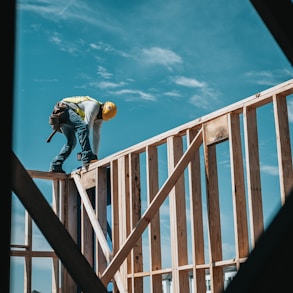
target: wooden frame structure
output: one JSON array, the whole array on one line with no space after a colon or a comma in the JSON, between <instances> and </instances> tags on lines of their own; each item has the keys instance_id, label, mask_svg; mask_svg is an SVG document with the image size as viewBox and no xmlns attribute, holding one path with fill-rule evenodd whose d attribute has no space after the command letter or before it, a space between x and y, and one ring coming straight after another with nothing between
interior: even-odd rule
<instances>
[{"instance_id":1,"label":"wooden frame structure","mask_svg":"<svg viewBox=\"0 0 293 293\"><path fill-rule=\"evenodd\" d=\"M258 129L261 123L267 123L258 118L258 111L263 107L271 106L269 121L273 121L275 132L276 156L278 165L280 206L284 204L293 182L292 156L287 99L293 92L293 79L269 89L145 141L90 165L88 169L77 170L67 175L58 175L45 172L28 170L29 177L36 179L52 180L53 210L80 249L81 253L105 287L111 286L112 292L147 292L162 293L162 280L167 275L172 277L173 292L192 292L203 293L207 291L206 274L210 274L210 293L220 293L224 286L224 273L226 268L234 268L238 270L247 257L265 228L263 199L268 194L263 194L259 139ZM12 245L11 256L25 256L25 293L31 292L31 259L35 256L53 258L52 279L52 291L71 293L79 290L75 280L83 282L78 277L74 278L68 269L75 264L62 260L62 249L52 236L50 243L56 252L33 252L31 242L31 219L27 213L26 246ZM221 203L221 190L230 191L233 218L231 222L234 232L233 257L227 259L223 253L223 229ZM217 150L220 145L225 145L228 151L230 179L229 186L222 187L219 179L222 171ZM26 183L18 183L15 178L15 190L18 195ZM59 260L65 265L59 272ZM43 233L50 235L44 224ZM32 219L38 219L37 210Z\"/></svg>"}]
</instances>

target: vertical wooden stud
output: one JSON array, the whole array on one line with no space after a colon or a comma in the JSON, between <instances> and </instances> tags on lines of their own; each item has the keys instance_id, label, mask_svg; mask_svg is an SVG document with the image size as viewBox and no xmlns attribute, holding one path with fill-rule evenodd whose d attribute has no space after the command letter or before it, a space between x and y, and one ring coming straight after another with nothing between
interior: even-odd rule
<instances>
[{"instance_id":1,"label":"vertical wooden stud","mask_svg":"<svg viewBox=\"0 0 293 293\"><path fill-rule=\"evenodd\" d=\"M150 224L149 232L150 250L150 261L151 271L158 270L162 269L161 256L161 247L160 224L160 211L158 210L157 214L153 218ZM159 188L158 177L158 155L157 148L153 146L149 146L146 151L147 173L147 187L148 199L149 205L157 193ZM162 293L162 274L151 274L150 278L151 288L150 287L151 293Z\"/></svg>"},{"instance_id":2,"label":"vertical wooden stud","mask_svg":"<svg viewBox=\"0 0 293 293\"><path fill-rule=\"evenodd\" d=\"M257 124L256 109L251 107L244 107L244 136L245 140L246 160L246 166L248 193L248 197L250 216L250 222L251 236L252 246L253 248L257 239L264 229L263 219L262 196L261 190L260 169L258 139Z\"/></svg>"},{"instance_id":3,"label":"vertical wooden stud","mask_svg":"<svg viewBox=\"0 0 293 293\"><path fill-rule=\"evenodd\" d=\"M184 171L172 189L169 196L170 200L171 241L172 253L172 276L173 288L175 292L189 292L189 279L187 271L179 271L177 267L188 264L187 244L186 210L185 188L184 181ZM170 174L183 154L182 137L170 137L168 140L168 171Z\"/></svg>"}]
</instances>

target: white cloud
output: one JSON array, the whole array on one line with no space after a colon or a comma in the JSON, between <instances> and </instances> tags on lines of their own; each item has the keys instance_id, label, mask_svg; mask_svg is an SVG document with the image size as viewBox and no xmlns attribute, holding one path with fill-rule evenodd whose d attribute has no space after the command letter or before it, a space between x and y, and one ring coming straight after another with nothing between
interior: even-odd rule
<instances>
[{"instance_id":1,"label":"white cloud","mask_svg":"<svg viewBox=\"0 0 293 293\"><path fill-rule=\"evenodd\" d=\"M102 89L113 88L121 87L122 86L126 84L125 82L116 83L103 81L101 82L95 83L96 86Z\"/></svg>"},{"instance_id":2,"label":"white cloud","mask_svg":"<svg viewBox=\"0 0 293 293\"><path fill-rule=\"evenodd\" d=\"M168 91L170 92L165 92L164 95L172 97L181 97L181 94L176 91Z\"/></svg>"},{"instance_id":3,"label":"white cloud","mask_svg":"<svg viewBox=\"0 0 293 293\"><path fill-rule=\"evenodd\" d=\"M263 172L273 176L277 176L279 175L279 171L277 166L264 165L260 165L262 166L260 167Z\"/></svg>"},{"instance_id":4,"label":"white cloud","mask_svg":"<svg viewBox=\"0 0 293 293\"><path fill-rule=\"evenodd\" d=\"M107 71L104 67L100 66L98 66L98 72L97 72L99 76L103 77L101 78L110 79L113 75L111 73L107 72Z\"/></svg>"},{"instance_id":5,"label":"white cloud","mask_svg":"<svg viewBox=\"0 0 293 293\"><path fill-rule=\"evenodd\" d=\"M132 101L135 99L141 99L151 101L155 101L156 99L155 95L149 94L139 90L134 90L124 89L119 91L113 92L113 94L120 95L128 95L128 98L127 96L126 101Z\"/></svg>"},{"instance_id":6,"label":"white cloud","mask_svg":"<svg viewBox=\"0 0 293 293\"><path fill-rule=\"evenodd\" d=\"M96 43L91 43L90 46L92 49L102 51L108 53L112 53L119 56L124 57L130 57L130 55L125 52L124 51L115 49L114 47L107 43L105 43L101 41L100 41Z\"/></svg>"},{"instance_id":7,"label":"white cloud","mask_svg":"<svg viewBox=\"0 0 293 293\"><path fill-rule=\"evenodd\" d=\"M153 47L149 49L143 49L142 52L142 57L144 61L145 62L153 64L160 64L166 66L170 69L169 65L173 65L177 63L181 63L183 62L181 57L172 51L168 49L165 49L157 47Z\"/></svg>"},{"instance_id":8,"label":"white cloud","mask_svg":"<svg viewBox=\"0 0 293 293\"><path fill-rule=\"evenodd\" d=\"M201 82L195 79L189 78L187 78L183 76L179 76L179 77L174 78L174 82L179 85L187 87L198 88L202 88L206 87L206 83L205 82Z\"/></svg>"},{"instance_id":9,"label":"white cloud","mask_svg":"<svg viewBox=\"0 0 293 293\"><path fill-rule=\"evenodd\" d=\"M105 16L104 8L102 4L98 2L92 3L90 4L94 4L95 9L93 9L93 6L89 6L85 1L61 0L38 0L28 3L25 1L19 1L17 4L17 10L30 11L39 15L44 18L51 20L49 21L72 20L77 20L83 23L87 23L92 25L106 30L107 31L122 33L121 27L119 23L115 23L112 18L110 22Z\"/></svg>"},{"instance_id":10,"label":"white cloud","mask_svg":"<svg viewBox=\"0 0 293 293\"><path fill-rule=\"evenodd\" d=\"M204 97L197 94L195 94L189 99L189 103L197 107L198 108L205 110L209 110L211 104L209 99L205 98Z\"/></svg>"},{"instance_id":11,"label":"white cloud","mask_svg":"<svg viewBox=\"0 0 293 293\"><path fill-rule=\"evenodd\" d=\"M62 51L67 52L72 54L77 52L78 50L76 44L69 42L65 42L62 38L60 34L56 32L52 33L54 34L50 33L49 34L49 41L54 44Z\"/></svg>"},{"instance_id":12,"label":"white cloud","mask_svg":"<svg viewBox=\"0 0 293 293\"><path fill-rule=\"evenodd\" d=\"M245 77L251 82L260 85L269 86L273 86L278 84L279 83L284 81L284 80L292 78L293 74L293 72L286 70L279 69L277 70L273 70L267 71L269 70L255 71L250 71L245 73Z\"/></svg>"}]
</instances>

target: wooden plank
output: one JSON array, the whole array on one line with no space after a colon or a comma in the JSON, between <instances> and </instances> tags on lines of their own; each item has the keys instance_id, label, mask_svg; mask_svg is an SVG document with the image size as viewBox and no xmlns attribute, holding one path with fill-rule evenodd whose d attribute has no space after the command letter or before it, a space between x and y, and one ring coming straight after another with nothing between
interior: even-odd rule
<instances>
[{"instance_id":1,"label":"wooden plank","mask_svg":"<svg viewBox=\"0 0 293 293\"><path fill-rule=\"evenodd\" d=\"M59 202L60 207L59 208L59 218L65 227L68 227L68 209L69 205L68 186L68 180L59 180L60 191ZM58 276L60 276L59 284L60 288L66 288L65 291L69 293L73 292L77 290L76 287L77 287L70 276L67 272L62 263L59 259L58 261L60 274L58 271ZM75 216L75 225L77 225L76 214ZM65 287L67 285L70 287Z\"/></svg>"},{"instance_id":2,"label":"wooden plank","mask_svg":"<svg viewBox=\"0 0 293 293\"><path fill-rule=\"evenodd\" d=\"M229 133L228 126L227 115L225 115L214 119L206 123L205 123L204 127L206 142L204 142L208 145L226 140L229 138Z\"/></svg>"},{"instance_id":3,"label":"wooden plank","mask_svg":"<svg viewBox=\"0 0 293 293\"><path fill-rule=\"evenodd\" d=\"M195 151L199 148L202 141L202 131L200 130L197 135L187 149L185 153L181 158L172 172L156 195L138 223L137 223L136 227L130 234L123 245L114 257L101 277L104 283L108 283L121 264L129 253L132 248L134 243L137 241L156 213L168 195L168 194L184 171L191 159Z\"/></svg>"},{"instance_id":4,"label":"wooden plank","mask_svg":"<svg viewBox=\"0 0 293 293\"><path fill-rule=\"evenodd\" d=\"M205 270L201 269L196 269L196 265L205 263L204 246L203 220L202 203L201 179L200 158L200 153L198 149L194 153L194 157L192 158L188 167L188 178L190 197L190 206L191 228L192 257L193 269L193 280L194 292L202 293L206 293L206 289ZM187 133L187 145L191 145L190 144L198 132L190 129Z\"/></svg>"},{"instance_id":5,"label":"wooden plank","mask_svg":"<svg viewBox=\"0 0 293 293\"><path fill-rule=\"evenodd\" d=\"M25 211L25 244L27 247L28 254L25 256L24 263L24 293L30 293L32 289L32 254L31 256L32 248L32 219L28 212L29 211Z\"/></svg>"},{"instance_id":6,"label":"wooden plank","mask_svg":"<svg viewBox=\"0 0 293 293\"><path fill-rule=\"evenodd\" d=\"M67 180L69 176L63 173L45 172L43 171L27 170L28 174L33 178L44 179L51 180L58 179L63 180Z\"/></svg>"},{"instance_id":7,"label":"wooden plank","mask_svg":"<svg viewBox=\"0 0 293 293\"><path fill-rule=\"evenodd\" d=\"M124 156L118 160L118 170L119 174L118 181L119 203L119 247L121 247L127 238L127 234L129 226L129 212L130 212L128 204L129 200L129 181L128 183L129 173L128 156ZM127 276L127 266L129 257L129 253L125 258L121 264L119 272L120 272L122 280L124 287L128 289Z\"/></svg>"},{"instance_id":8,"label":"wooden plank","mask_svg":"<svg viewBox=\"0 0 293 293\"><path fill-rule=\"evenodd\" d=\"M111 162L110 172L111 195L112 215L112 248L113 254L115 254L119 249L119 218L118 220L119 215L120 207L119 209L118 178L118 162L119 161L115 160Z\"/></svg>"},{"instance_id":9,"label":"wooden plank","mask_svg":"<svg viewBox=\"0 0 293 293\"><path fill-rule=\"evenodd\" d=\"M87 172L82 172L78 173L81 175L81 181L84 189L87 189L85 190L92 188L96 186L96 169L94 169Z\"/></svg>"},{"instance_id":10,"label":"wooden plank","mask_svg":"<svg viewBox=\"0 0 293 293\"><path fill-rule=\"evenodd\" d=\"M215 144L207 146L205 143L205 131L203 132L204 142L204 150L206 181L207 205L209 242L210 263L217 261L222 260L222 246L221 227L220 210L219 201L218 178L217 169L216 146ZM223 279L223 270L218 268L211 267L210 270L211 292L218 292L222 289L224 284Z\"/></svg>"},{"instance_id":11,"label":"wooden plank","mask_svg":"<svg viewBox=\"0 0 293 293\"><path fill-rule=\"evenodd\" d=\"M118 162L119 161L115 160L111 162L110 169L110 173L111 195L111 202L112 210L111 208L112 214L111 216L112 220L112 249L113 255L115 255L119 249L119 214L120 210L119 203L118 179ZM118 289L116 284L114 280L113 285L113 292L118 292Z\"/></svg>"},{"instance_id":12,"label":"wooden plank","mask_svg":"<svg viewBox=\"0 0 293 293\"><path fill-rule=\"evenodd\" d=\"M53 258L52 261L52 293L59 293L59 288L60 284L59 279L59 268L60 268L59 264L59 260L57 258Z\"/></svg>"},{"instance_id":13,"label":"wooden plank","mask_svg":"<svg viewBox=\"0 0 293 293\"><path fill-rule=\"evenodd\" d=\"M60 184L59 180L55 179L54 179L52 183L52 208L55 213L59 218L60 220ZM52 293L58 293L59 289L59 260L55 258L55 259L52 260Z\"/></svg>"},{"instance_id":14,"label":"wooden plank","mask_svg":"<svg viewBox=\"0 0 293 293\"><path fill-rule=\"evenodd\" d=\"M130 220L131 221L129 234L135 227L137 223L141 217L141 192L140 169L140 159L139 154L131 153L129 162L130 166L129 168L130 196L130 207L132 211L132 216ZM142 240L140 237L132 250L131 259L131 266L128 270L128 272L135 273L143 271L143 259ZM128 292L143 292L143 278L137 277L139 278L132 278L131 283L131 291Z\"/></svg>"},{"instance_id":15,"label":"wooden plank","mask_svg":"<svg viewBox=\"0 0 293 293\"><path fill-rule=\"evenodd\" d=\"M82 199L81 206L81 219L80 217L81 225L81 250L83 254L84 255L91 266L94 267L93 264L93 230L91 225L91 221L89 218L87 211L88 207L86 208ZM92 208L92 194L88 195L87 193L88 200L87 204L89 204Z\"/></svg>"},{"instance_id":16,"label":"wooden plank","mask_svg":"<svg viewBox=\"0 0 293 293\"><path fill-rule=\"evenodd\" d=\"M64 225L71 236L75 243L77 243L78 233L78 229L77 227L78 223L78 219L77 214L80 209L81 208L77 207L78 192L75 185L73 180L71 179L66 181L67 183L67 188L63 194L64 198L64 206L65 204L64 211L65 211L64 218ZM77 293L77 285L71 276L66 269L62 266L62 274L63 282L62 286L66 292L71 293Z\"/></svg>"},{"instance_id":17,"label":"wooden plank","mask_svg":"<svg viewBox=\"0 0 293 293\"><path fill-rule=\"evenodd\" d=\"M275 122L276 130L277 150L279 169L280 186L281 198L282 204L284 204L287 196L291 190L293 186L293 179L292 160L291 145L289 129L288 112L287 107L286 96L280 96L274 95L273 99L274 113Z\"/></svg>"},{"instance_id":18,"label":"wooden plank","mask_svg":"<svg viewBox=\"0 0 293 293\"><path fill-rule=\"evenodd\" d=\"M107 293L107 290L90 266L85 258L80 252L77 246L63 225L55 214L50 206L32 179L13 152L11 153L12 160L13 173L12 182L12 190L18 197L37 225L68 271L79 286L82 291L89 293L96 293L97 291Z\"/></svg>"},{"instance_id":19,"label":"wooden plank","mask_svg":"<svg viewBox=\"0 0 293 293\"><path fill-rule=\"evenodd\" d=\"M174 292L189 292L189 280L187 272L179 272L177 269L178 266L188 264L187 243L186 212L186 205L184 179L184 171L178 179L174 187L171 191L169 196L170 216L171 247L172 265L173 270L172 273L172 284ZM181 137L171 137L167 139L168 165L168 173L171 174L183 153L183 145Z\"/></svg>"},{"instance_id":20,"label":"wooden plank","mask_svg":"<svg viewBox=\"0 0 293 293\"><path fill-rule=\"evenodd\" d=\"M101 227L105 239L107 239L107 210L106 212L107 204L107 168L101 167L96 169L96 178L95 183L96 181L95 196L95 205L96 217ZM97 238L95 238L97 251L96 252L96 270L100 276L107 266L107 260L104 254L99 241Z\"/></svg>"},{"instance_id":21,"label":"wooden plank","mask_svg":"<svg viewBox=\"0 0 293 293\"><path fill-rule=\"evenodd\" d=\"M257 125L256 110L255 108L245 108L243 117L244 119L244 136L245 140L246 160L247 185L248 191L248 199L250 215L250 221L251 237L252 247L254 247L256 241L259 235L263 232L264 228L263 220L262 197L261 191L260 168L259 158L258 139Z\"/></svg>"},{"instance_id":22,"label":"wooden plank","mask_svg":"<svg viewBox=\"0 0 293 293\"><path fill-rule=\"evenodd\" d=\"M247 256L249 252L248 229L246 199L244 179L244 173L242 151L241 136L239 116L238 114L230 114L228 117L229 122L230 144L231 178L232 191L233 209L234 218L235 236L236 258L241 258Z\"/></svg>"},{"instance_id":23,"label":"wooden plank","mask_svg":"<svg viewBox=\"0 0 293 293\"><path fill-rule=\"evenodd\" d=\"M160 222L160 212L159 210L154 216L150 224L149 231L150 260L150 265L151 271L158 270L162 269L161 250L161 245ZM157 147L149 146L146 151L146 156L147 184L148 200L148 204L150 204L159 190L158 157L158 152ZM162 275L157 275L151 274L150 278L151 288L150 287L151 293L162 293Z\"/></svg>"},{"instance_id":24,"label":"wooden plank","mask_svg":"<svg viewBox=\"0 0 293 293\"><path fill-rule=\"evenodd\" d=\"M11 257L12 256L17 256L24 257L28 256L32 258L52 258L56 257L56 255L54 251L28 251L18 250L14 250L10 252Z\"/></svg>"}]
</instances>

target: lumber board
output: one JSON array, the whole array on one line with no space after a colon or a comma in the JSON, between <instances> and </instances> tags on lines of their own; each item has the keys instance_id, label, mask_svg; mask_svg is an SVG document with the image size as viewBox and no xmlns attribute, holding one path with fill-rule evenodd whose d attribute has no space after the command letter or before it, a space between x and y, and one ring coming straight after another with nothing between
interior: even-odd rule
<instances>
[{"instance_id":1,"label":"lumber board","mask_svg":"<svg viewBox=\"0 0 293 293\"><path fill-rule=\"evenodd\" d=\"M199 150L194 153L194 156L190 162L188 168L190 199L191 234L192 256L192 263L194 264L193 271L193 287L196 292L206 292L205 270L196 269L196 265L205 263L204 244L203 220L202 201L201 175L200 162L200 154ZM192 130L187 130L187 141L188 145L190 144L196 135L196 131Z\"/></svg>"},{"instance_id":2,"label":"lumber board","mask_svg":"<svg viewBox=\"0 0 293 293\"><path fill-rule=\"evenodd\" d=\"M217 166L216 149L216 144L206 145L205 140L205 131L204 133L203 139L204 143L204 156L205 160L206 180L206 187L208 222L209 247L210 259L211 264L216 261L222 260L222 244L221 225L220 210L219 199L218 176ZM212 267L211 266L210 270L211 292L218 292L222 288L224 284L223 277L223 272L222 268Z\"/></svg>"},{"instance_id":3,"label":"lumber board","mask_svg":"<svg viewBox=\"0 0 293 293\"><path fill-rule=\"evenodd\" d=\"M54 180L54 179L67 180L68 177L69 176L64 173L47 172L41 171L31 170L27 170L28 174L33 178L41 179Z\"/></svg>"},{"instance_id":4,"label":"lumber board","mask_svg":"<svg viewBox=\"0 0 293 293\"><path fill-rule=\"evenodd\" d=\"M118 160L118 168L120 176L118 178L118 187L119 197L118 195L119 203L119 247L121 247L126 239L127 239L130 219L130 215L129 204L129 184L128 180L129 172L129 165L128 156L124 156ZM129 253L124 259L120 267L119 271L124 282L124 286L127 287L126 279L127 275L127 263L129 260Z\"/></svg>"},{"instance_id":5,"label":"lumber board","mask_svg":"<svg viewBox=\"0 0 293 293\"><path fill-rule=\"evenodd\" d=\"M282 96L277 97L276 94L273 99L274 112L274 116L276 128L276 133L277 151L280 179L280 184L281 200L284 205L286 198L293 186L293 181L292 158L291 145L289 128L288 113L286 97Z\"/></svg>"},{"instance_id":6,"label":"lumber board","mask_svg":"<svg viewBox=\"0 0 293 293\"><path fill-rule=\"evenodd\" d=\"M106 240L107 234L107 214L106 210L107 206L107 168L102 167L96 169L96 182L97 182L95 190L95 205L96 217L102 229L105 238ZM96 269L100 275L105 269L107 265L107 260L102 251L102 249L98 239L95 239L97 248L96 253Z\"/></svg>"},{"instance_id":7,"label":"lumber board","mask_svg":"<svg viewBox=\"0 0 293 293\"><path fill-rule=\"evenodd\" d=\"M250 215L251 238L252 246L254 246L255 242L259 235L263 232L264 226L263 221L262 198L261 189L260 168L258 143L257 120L256 113L256 109L249 107L245 107L243 116L244 120L244 136L245 140L246 160L246 166L248 195L248 199Z\"/></svg>"},{"instance_id":8,"label":"lumber board","mask_svg":"<svg viewBox=\"0 0 293 293\"><path fill-rule=\"evenodd\" d=\"M244 179L244 172L242 152L242 148L240 130L240 122L238 114L231 114L228 116L229 124L230 148L231 174L232 196L235 233L236 258L242 257L246 257L249 252L248 229L247 214L246 199Z\"/></svg>"},{"instance_id":9,"label":"lumber board","mask_svg":"<svg viewBox=\"0 0 293 293\"><path fill-rule=\"evenodd\" d=\"M160 211L158 210L157 214L153 218L150 224L149 231L150 260L151 268L152 272L157 270L162 269L161 243L160 222ZM150 204L154 198L159 189L159 183L158 160L158 151L156 146L151 146L146 149L147 178L148 204ZM149 277L151 277L152 292L162 292L162 276L153 274Z\"/></svg>"},{"instance_id":10,"label":"lumber board","mask_svg":"<svg viewBox=\"0 0 293 293\"><path fill-rule=\"evenodd\" d=\"M133 229L141 217L141 189L140 166L140 155L135 153L130 154L129 167L129 171L130 201L129 199L130 205L130 216L131 214L130 223L130 230L128 233L133 230ZM128 273L134 273L143 271L143 254L142 239L140 238L136 243L132 250L131 257L131 262L128 268ZM128 290L134 292L143 292L143 278L131 278L131 290Z\"/></svg>"},{"instance_id":11,"label":"lumber board","mask_svg":"<svg viewBox=\"0 0 293 293\"><path fill-rule=\"evenodd\" d=\"M186 216L186 200L184 180L184 171L178 179L174 187L171 191L169 195L170 219L171 247L172 266L173 268L172 278L175 292L189 292L189 283L188 274L185 272L179 272L176 268L181 265L185 265L188 263L187 246ZM168 172L170 175L183 153L183 145L182 138L177 136L173 136L167 139L168 165Z\"/></svg>"},{"instance_id":12,"label":"lumber board","mask_svg":"<svg viewBox=\"0 0 293 293\"><path fill-rule=\"evenodd\" d=\"M226 114L215 119L204 124L205 138L205 143L208 145L220 142L228 139L229 137L228 123Z\"/></svg>"}]
</instances>

